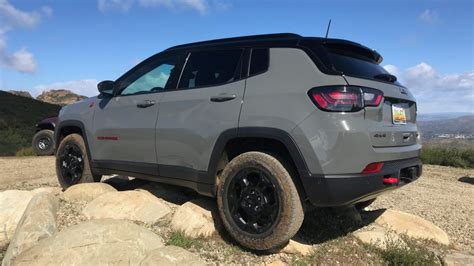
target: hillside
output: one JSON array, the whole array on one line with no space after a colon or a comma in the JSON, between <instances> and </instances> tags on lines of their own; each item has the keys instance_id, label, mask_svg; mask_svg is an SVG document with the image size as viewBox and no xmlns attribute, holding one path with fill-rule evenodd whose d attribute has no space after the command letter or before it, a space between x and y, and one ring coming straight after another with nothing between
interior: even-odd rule
<instances>
[{"instance_id":1,"label":"hillside","mask_svg":"<svg viewBox=\"0 0 474 266\"><path fill-rule=\"evenodd\" d=\"M36 98L37 100L49 103L56 104L63 106L66 105L71 104L84 99L88 97L80 95L79 95L72 92L68 90L61 89L59 90L48 90L44 91Z\"/></svg>"},{"instance_id":2,"label":"hillside","mask_svg":"<svg viewBox=\"0 0 474 266\"><path fill-rule=\"evenodd\" d=\"M14 155L19 150L24 147L30 147L32 138L35 133L35 124L46 117L57 116L61 106L47 103L25 97L13 95L4 91L0 91L0 156Z\"/></svg>"},{"instance_id":3,"label":"hillside","mask_svg":"<svg viewBox=\"0 0 474 266\"><path fill-rule=\"evenodd\" d=\"M467 137L474 135L474 115L470 115L468 116L464 116L452 119L443 119L427 121L418 121L417 123L422 133L422 136L427 139L437 137L441 135L462 135Z\"/></svg>"},{"instance_id":4,"label":"hillside","mask_svg":"<svg viewBox=\"0 0 474 266\"><path fill-rule=\"evenodd\" d=\"M10 91L6 91L14 95L21 96L29 98L33 98L29 92L28 91L12 90L8 90Z\"/></svg>"}]
</instances>

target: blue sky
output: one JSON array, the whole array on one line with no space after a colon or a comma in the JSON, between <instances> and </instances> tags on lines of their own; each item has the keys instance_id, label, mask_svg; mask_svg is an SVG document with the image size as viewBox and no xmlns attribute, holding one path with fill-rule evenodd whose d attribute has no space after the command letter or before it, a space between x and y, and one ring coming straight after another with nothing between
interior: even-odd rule
<instances>
[{"instance_id":1,"label":"blue sky","mask_svg":"<svg viewBox=\"0 0 474 266\"><path fill-rule=\"evenodd\" d=\"M55 88L65 88L89 96L95 95L97 81L116 78L141 60L172 45L215 38L278 32L292 32L307 36L323 36L329 19L333 19L330 37L347 39L361 43L379 51L385 59L382 65L399 78L403 84L410 88L418 99L421 112L474 111L474 2L458 0L432 1L314 1L180 0L71 0L66 1L0 0L0 90L17 89L28 90L35 96L43 90ZM455 106L449 110L440 109L441 104Z\"/></svg>"}]
</instances>

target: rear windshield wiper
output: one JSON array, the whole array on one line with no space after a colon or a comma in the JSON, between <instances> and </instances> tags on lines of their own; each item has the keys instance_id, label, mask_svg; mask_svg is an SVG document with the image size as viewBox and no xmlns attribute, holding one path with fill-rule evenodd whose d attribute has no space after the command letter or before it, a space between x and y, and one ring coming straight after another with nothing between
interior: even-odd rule
<instances>
[{"instance_id":1,"label":"rear windshield wiper","mask_svg":"<svg viewBox=\"0 0 474 266\"><path fill-rule=\"evenodd\" d=\"M396 81L397 80L396 76L386 73L380 73L382 74L378 74L373 77L376 79L378 79L390 82L392 82L392 83Z\"/></svg>"}]
</instances>

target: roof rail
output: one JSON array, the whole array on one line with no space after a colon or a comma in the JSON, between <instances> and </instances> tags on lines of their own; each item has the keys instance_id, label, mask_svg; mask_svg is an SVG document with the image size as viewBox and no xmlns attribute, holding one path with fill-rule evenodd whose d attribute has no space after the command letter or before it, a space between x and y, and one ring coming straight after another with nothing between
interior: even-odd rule
<instances>
[{"instance_id":1,"label":"roof rail","mask_svg":"<svg viewBox=\"0 0 474 266\"><path fill-rule=\"evenodd\" d=\"M197 42L186 44L174 46L167 49L165 50L170 50L175 49L196 46L214 44L220 43L235 42L254 40L280 39L291 38L296 38L303 37L299 35L292 33L279 33L275 34L270 34L254 35L238 37L225 38L206 41Z\"/></svg>"}]
</instances>

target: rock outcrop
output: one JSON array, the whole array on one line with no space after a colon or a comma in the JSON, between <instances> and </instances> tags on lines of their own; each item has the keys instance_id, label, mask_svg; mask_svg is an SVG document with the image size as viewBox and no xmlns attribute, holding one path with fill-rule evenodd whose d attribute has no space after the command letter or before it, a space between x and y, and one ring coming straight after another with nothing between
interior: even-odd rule
<instances>
[{"instance_id":1,"label":"rock outcrop","mask_svg":"<svg viewBox=\"0 0 474 266\"><path fill-rule=\"evenodd\" d=\"M139 265L145 266L164 265L176 266L181 265L198 266L202 266L206 265L199 257L184 249L176 246L164 246L166 247L159 248L151 251L148 255Z\"/></svg>"},{"instance_id":2,"label":"rock outcrop","mask_svg":"<svg viewBox=\"0 0 474 266\"><path fill-rule=\"evenodd\" d=\"M59 199L50 193L42 192L33 197L29 203L16 229L3 260L2 266L9 266L14 258L22 252L34 246L39 241L49 237L57 232L57 228L56 215L59 208Z\"/></svg>"},{"instance_id":3,"label":"rock outcrop","mask_svg":"<svg viewBox=\"0 0 474 266\"><path fill-rule=\"evenodd\" d=\"M120 265L124 264L131 265L138 265L147 255L151 251L164 246L162 239L152 232L129 221L109 219L97 220L89 221L67 228L51 237L38 242L38 244L20 254L13 262L14 265Z\"/></svg>"},{"instance_id":4,"label":"rock outcrop","mask_svg":"<svg viewBox=\"0 0 474 266\"><path fill-rule=\"evenodd\" d=\"M69 202L84 201L89 202L102 195L111 192L116 192L117 190L108 184L102 183L81 183L83 184L78 184L70 187L61 195L61 199Z\"/></svg>"},{"instance_id":5,"label":"rock outcrop","mask_svg":"<svg viewBox=\"0 0 474 266\"><path fill-rule=\"evenodd\" d=\"M163 202L147 191L139 191L134 191L112 192L100 196L86 205L82 213L89 219L101 219L105 218L120 219L124 219L143 222L146 223L153 223L167 216L172 210Z\"/></svg>"},{"instance_id":6,"label":"rock outcrop","mask_svg":"<svg viewBox=\"0 0 474 266\"><path fill-rule=\"evenodd\" d=\"M56 90L52 89L53 90L45 90L35 99L45 102L53 104L62 105L68 105L87 98L87 97L80 95L74 93L68 90L64 89L60 89Z\"/></svg>"},{"instance_id":7,"label":"rock outcrop","mask_svg":"<svg viewBox=\"0 0 474 266\"><path fill-rule=\"evenodd\" d=\"M193 238L204 237L208 237L216 232L216 227L214 222L213 215L218 215L215 203L209 200L205 199L196 200L187 202L180 206L176 211L172 219L171 224L172 229L176 231L181 231L187 236Z\"/></svg>"}]
</instances>

